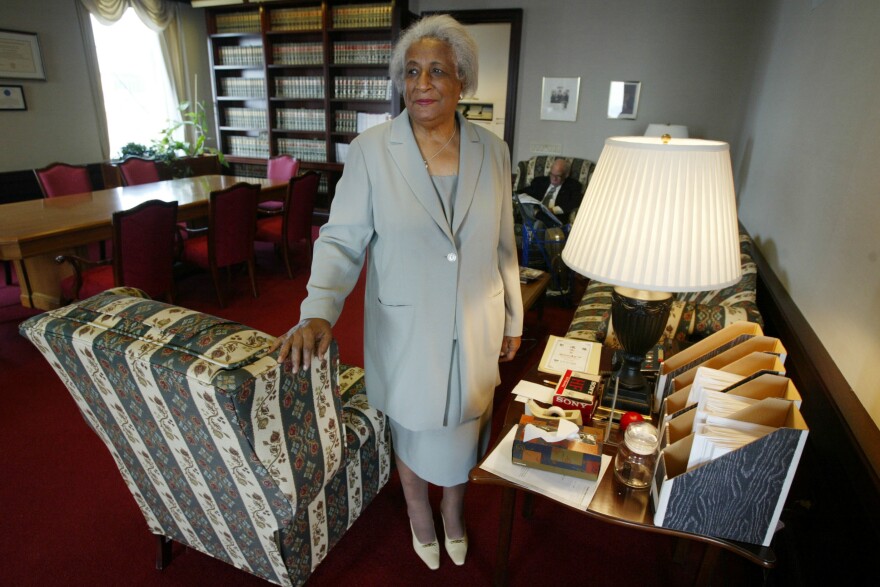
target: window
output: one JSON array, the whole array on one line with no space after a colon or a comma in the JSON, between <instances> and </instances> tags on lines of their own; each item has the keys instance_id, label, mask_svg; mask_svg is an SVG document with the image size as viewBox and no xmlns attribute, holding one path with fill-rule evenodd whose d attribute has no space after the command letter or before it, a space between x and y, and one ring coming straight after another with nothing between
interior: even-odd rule
<instances>
[{"instance_id":1,"label":"window","mask_svg":"<svg viewBox=\"0 0 880 587\"><path fill-rule=\"evenodd\" d=\"M118 156L123 145L133 142L149 146L169 124L169 120L180 120L179 113L161 50L159 35L143 24L130 7L121 19L110 26L103 25L91 17L92 26L98 58L108 128L111 156Z\"/></svg>"}]
</instances>

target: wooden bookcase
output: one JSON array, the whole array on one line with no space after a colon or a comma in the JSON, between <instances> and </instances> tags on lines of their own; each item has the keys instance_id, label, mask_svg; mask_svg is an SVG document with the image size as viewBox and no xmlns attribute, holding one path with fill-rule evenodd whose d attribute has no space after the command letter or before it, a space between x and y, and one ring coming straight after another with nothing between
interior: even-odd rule
<instances>
[{"instance_id":1,"label":"wooden bookcase","mask_svg":"<svg viewBox=\"0 0 880 587\"><path fill-rule=\"evenodd\" d=\"M218 143L236 175L264 177L267 158L287 153L300 159L300 169L315 169L323 175L316 210L327 212L344 163L345 148L358 133L357 119L374 121L383 114L394 116L401 112L401 98L388 77L388 61L391 46L409 20L407 0L377 1L353 0L289 0L211 8L206 11L210 61Z\"/></svg>"}]
</instances>

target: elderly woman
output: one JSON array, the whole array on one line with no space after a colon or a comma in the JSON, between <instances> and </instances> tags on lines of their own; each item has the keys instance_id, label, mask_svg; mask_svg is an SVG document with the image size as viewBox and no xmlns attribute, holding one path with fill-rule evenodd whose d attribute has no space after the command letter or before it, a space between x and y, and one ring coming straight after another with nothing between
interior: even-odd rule
<instances>
[{"instance_id":1,"label":"elderly woman","mask_svg":"<svg viewBox=\"0 0 880 587\"><path fill-rule=\"evenodd\" d=\"M307 297L301 305L301 321L278 340L280 362L289 359L294 370L327 350L345 298L354 287L366 258L365 329L365 373L369 402L389 416L397 466L407 505L414 549L431 570L439 567L440 553L428 491L429 483L444 487L440 506L446 550L456 565L463 565L467 548L463 503L468 473L487 446L494 389L499 381L498 361L510 361L519 348L523 313L513 226L509 155L506 145L491 133L465 120L455 109L461 96L474 94L477 86L477 47L463 26L446 14L420 19L402 35L392 54L390 73L407 106L396 119L365 131L351 143L343 176L338 183L328 221L315 244Z\"/></svg>"}]
</instances>

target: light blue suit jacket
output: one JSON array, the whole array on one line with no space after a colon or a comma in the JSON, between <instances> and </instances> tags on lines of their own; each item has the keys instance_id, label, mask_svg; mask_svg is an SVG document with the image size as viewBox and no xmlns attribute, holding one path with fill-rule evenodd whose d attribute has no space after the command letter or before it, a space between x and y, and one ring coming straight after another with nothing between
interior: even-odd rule
<instances>
[{"instance_id":1,"label":"light blue suit jacket","mask_svg":"<svg viewBox=\"0 0 880 587\"><path fill-rule=\"evenodd\" d=\"M365 298L365 377L370 404L413 431L443 426L454 339L459 344L462 396L461 422L479 416L492 400L495 386L499 383L498 358L503 336L521 336L523 312L513 225L510 160L507 145L491 133L457 115L461 131L458 187L450 226L416 143L406 110L395 119L362 133L350 146L343 175L337 185L328 223L323 227L315 244L308 294L301 307L301 318L321 317L335 325L344 301L357 282L365 257L368 265ZM458 424L451 414L449 425Z\"/></svg>"}]
</instances>

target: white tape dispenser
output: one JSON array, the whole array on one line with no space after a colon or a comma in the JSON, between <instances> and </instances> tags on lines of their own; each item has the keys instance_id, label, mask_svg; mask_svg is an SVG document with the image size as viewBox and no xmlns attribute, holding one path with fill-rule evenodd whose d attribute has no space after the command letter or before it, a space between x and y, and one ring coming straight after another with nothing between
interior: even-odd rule
<instances>
[{"instance_id":1,"label":"white tape dispenser","mask_svg":"<svg viewBox=\"0 0 880 587\"><path fill-rule=\"evenodd\" d=\"M543 408L534 400L527 401L527 412L537 417L549 419L563 419L571 421L579 426L583 426L581 412L578 410L565 410L558 406L552 406L548 408Z\"/></svg>"}]
</instances>

